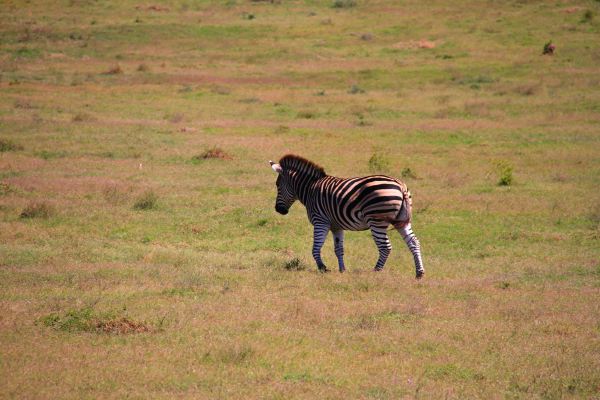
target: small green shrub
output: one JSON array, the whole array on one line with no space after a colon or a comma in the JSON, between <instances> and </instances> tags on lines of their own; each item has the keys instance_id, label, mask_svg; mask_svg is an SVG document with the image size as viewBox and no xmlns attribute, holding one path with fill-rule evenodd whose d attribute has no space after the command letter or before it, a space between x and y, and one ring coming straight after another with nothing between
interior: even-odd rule
<instances>
[{"instance_id":1,"label":"small green shrub","mask_svg":"<svg viewBox=\"0 0 600 400\"><path fill-rule=\"evenodd\" d=\"M44 202L32 202L25 207L20 214L20 218L24 219L33 218L48 218L54 213L53 207L48 204Z\"/></svg>"},{"instance_id":2,"label":"small green shrub","mask_svg":"<svg viewBox=\"0 0 600 400\"><path fill-rule=\"evenodd\" d=\"M355 7L357 3L356 2L355 0L334 0L333 4L332 5L333 8L350 8Z\"/></svg>"},{"instance_id":3,"label":"small green shrub","mask_svg":"<svg viewBox=\"0 0 600 400\"><path fill-rule=\"evenodd\" d=\"M497 165L499 175L498 186L510 186L513 182L513 167L509 163L505 161L500 161Z\"/></svg>"},{"instance_id":4,"label":"small green shrub","mask_svg":"<svg viewBox=\"0 0 600 400\"><path fill-rule=\"evenodd\" d=\"M384 172L388 171L390 166L390 162L386 155L380 152L375 152L370 158L368 162L369 170L372 172Z\"/></svg>"},{"instance_id":5,"label":"small green shrub","mask_svg":"<svg viewBox=\"0 0 600 400\"><path fill-rule=\"evenodd\" d=\"M582 23L587 23L592 21L595 15L593 11L588 9L584 13L581 20Z\"/></svg>"},{"instance_id":6,"label":"small green shrub","mask_svg":"<svg viewBox=\"0 0 600 400\"><path fill-rule=\"evenodd\" d=\"M409 167L405 167L401 172L401 176L404 178L408 178L415 179L417 178L416 174Z\"/></svg>"},{"instance_id":7,"label":"small green shrub","mask_svg":"<svg viewBox=\"0 0 600 400\"><path fill-rule=\"evenodd\" d=\"M22 146L11 141L7 139L0 139L0 152L16 151L23 150L23 146Z\"/></svg>"},{"instance_id":8,"label":"small green shrub","mask_svg":"<svg viewBox=\"0 0 600 400\"><path fill-rule=\"evenodd\" d=\"M156 208L158 199L157 195L152 190L148 190L138 197L134 204L133 208L136 210L148 210Z\"/></svg>"},{"instance_id":9,"label":"small green shrub","mask_svg":"<svg viewBox=\"0 0 600 400\"><path fill-rule=\"evenodd\" d=\"M287 261L283 264L284 269L288 270L289 271L297 271L306 270L306 265L298 258L296 257L292 259Z\"/></svg>"},{"instance_id":10,"label":"small green shrub","mask_svg":"<svg viewBox=\"0 0 600 400\"><path fill-rule=\"evenodd\" d=\"M137 322L125 317L116 317L111 314L98 314L90 307L84 307L84 308L68 311L64 314L52 313L39 319L38 322L45 326L50 327L56 330L71 333L88 332L112 334L121 334L142 333L151 331L150 327L146 324L142 322Z\"/></svg>"},{"instance_id":11,"label":"small green shrub","mask_svg":"<svg viewBox=\"0 0 600 400\"><path fill-rule=\"evenodd\" d=\"M94 330L93 310L89 306L78 310L69 310L65 315L60 315L56 313L52 313L38 320L45 326L50 327L60 331L71 332L86 332Z\"/></svg>"},{"instance_id":12,"label":"small green shrub","mask_svg":"<svg viewBox=\"0 0 600 400\"><path fill-rule=\"evenodd\" d=\"M309 119L313 119L317 117L316 113L312 111L301 111L297 114L297 118Z\"/></svg>"},{"instance_id":13,"label":"small green shrub","mask_svg":"<svg viewBox=\"0 0 600 400\"><path fill-rule=\"evenodd\" d=\"M364 115L360 113L358 114L357 115L358 119L356 123L357 126L371 126L374 124L370 121L365 119Z\"/></svg>"}]
</instances>

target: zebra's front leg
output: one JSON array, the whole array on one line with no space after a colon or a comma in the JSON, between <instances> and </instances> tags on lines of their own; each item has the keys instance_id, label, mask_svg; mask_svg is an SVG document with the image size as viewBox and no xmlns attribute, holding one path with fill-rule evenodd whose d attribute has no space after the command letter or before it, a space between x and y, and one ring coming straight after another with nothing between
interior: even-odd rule
<instances>
[{"instance_id":1,"label":"zebra's front leg","mask_svg":"<svg viewBox=\"0 0 600 400\"><path fill-rule=\"evenodd\" d=\"M402 228L397 228L403 239L407 245L413 256L415 265L416 273L416 278L418 279L422 278L425 272L422 259L420 247L420 243L418 239L412 230L411 224L409 223Z\"/></svg>"},{"instance_id":2,"label":"zebra's front leg","mask_svg":"<svg viewBox=\"0 0 600 400\"><path fill-rule=\"evenodd\" d=\"M379 251L379 256L378 260L374 269L376 271L380 271L383 269L392 248L391 243L387 234L387 226L371 226L371 232Z\"/></svg>"},{"instance_id":3,"label":"zebra's front leg","mask_svg":"<svg viewBox=\"0 0 600 400\"><path fill-rule=\"evenodd\" d=\"M343 261L344 251L343 245L344 239L344 230L339 230L334 232L333 231L334 244L334 248L336 256L338 260L339 272L344 272L345 270L344 259Z\"/></svg>"},{"instance_id":4,"label":"zebra's front leg","mask_svg":"<svg viewBox=\"0 0 600 400\"><path fill-rule=\"evenodd\" d=\"M323 245L330 228L329 226L321 224L314 224L314 233L312 254L315 261L320 272L328 272L328 270L321 258L321 249Z\"/></svg>"}]
</instances>

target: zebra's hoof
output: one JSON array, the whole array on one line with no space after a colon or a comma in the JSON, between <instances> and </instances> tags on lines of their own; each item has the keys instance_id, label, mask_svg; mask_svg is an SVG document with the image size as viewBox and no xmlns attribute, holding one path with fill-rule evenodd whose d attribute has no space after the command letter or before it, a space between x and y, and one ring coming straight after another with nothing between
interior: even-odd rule
<instances>
[{"instance_id":1,"label":"zebra's hoof","mask_svg":"<svg viewBox=\"0 0 600 400\"><path fill-rule=\"evenodd\" d=\"M425 272L423 271L417 271L416 274L416 279L420 279L424 277Z\"/></svg>"},{"instance_id":2,"label":"zebra's hoof","mask_svg":"<svg viewBox=\"0 0 600 400\"><path fill-rule=\"evenodd\" d=\"M381 267L376 267L372 270L375 272L379 272L383 270L383 268Z\"/></svg>"},{"instance_id":3,"label":"zebra's hoof","mask_svg":"<svg viewBox=\"0 0 600 400\"><path fill-rule=\"evenodd\" d=\"M326 273L329 272L329 268L328 270L326 266L321 266L323 267L318 267L318 271L322 273Z\"/></svg>"},{"instance_id":4,"label":"zebra's hoof","mask_svg":"<svg viewBox=\"0 0 600 400\"><path fill-rule=\"evenodd\" d=\"M344 268L340 268L339 271L340 273L344 273L346 269Z\"/></svg>"}]
</instances>

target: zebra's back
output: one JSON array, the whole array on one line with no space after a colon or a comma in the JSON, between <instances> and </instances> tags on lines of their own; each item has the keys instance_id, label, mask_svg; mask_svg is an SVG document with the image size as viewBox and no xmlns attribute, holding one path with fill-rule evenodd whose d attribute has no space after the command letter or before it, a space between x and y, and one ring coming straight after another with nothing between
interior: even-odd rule
<instances>
[{"instance_id":1,"label":"zebra's back","mask_svg":"<svg viewBox=\"0 0 600 400\"><path fill-rule=\"evenodd\" d=\"M408 191L403 183L385 175L373 175L364 177L346 178L346 179L329 176L320 179L315 185L314 203L308 207L309 214L313 216L328 219L333 230L339 229L350 230L364 230L369 228L369 223L375 221L384 221L394 225L400 222L404 200L408 195Z\"/></svg>"}]
</instances>

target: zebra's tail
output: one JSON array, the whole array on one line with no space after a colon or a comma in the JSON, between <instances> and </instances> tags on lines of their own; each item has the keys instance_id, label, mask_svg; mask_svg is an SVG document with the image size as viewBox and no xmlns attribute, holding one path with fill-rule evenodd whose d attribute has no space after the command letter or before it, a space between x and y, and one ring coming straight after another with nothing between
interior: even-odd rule
<instances>
[{"instance_id":1,"label":"zebra's tail","mask_svg":"<svg viewBox=\"0 0 600 400\"><path fill-rule=\"evenodd\" d=\"M412 197L410 192L404 183L400 183L400 189L403 195L403 199L402 206L400 210L397 214L394 223L394 225L396 228L404 226L411 222L412 214Z\"/></svg>"}]
</instances>

